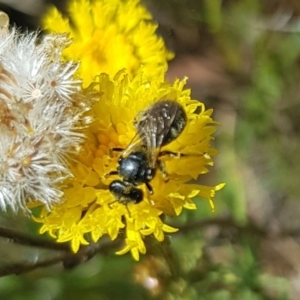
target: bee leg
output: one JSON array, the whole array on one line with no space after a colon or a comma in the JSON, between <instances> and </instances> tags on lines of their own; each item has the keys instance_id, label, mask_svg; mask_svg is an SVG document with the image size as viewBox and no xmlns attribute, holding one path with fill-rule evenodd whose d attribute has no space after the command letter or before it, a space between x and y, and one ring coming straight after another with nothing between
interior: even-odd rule
<instances>
[{"instance_id":1,"label":"bee leg","mask_svg":"<svg viewBox=\"0 0 300 300\"><path fill-rule=\"evenodd\" d=\"M112 208L112 206L111 205L117 202L118 202L120 201L117 200L113 201L109 203L108 202L108 206L111 210ZM131 218L131 214L129 208L128 209L128 204L127 203L123 204L126 206L126 209L130 218Z\"/></svg>"},{"instance_id":2,"label":"bee leg","mask_svg":"<svg viewBox=\"0 0 300 300\"><path fill-rule=\"evenodd\" d=\"M113 201L109 203L108 202L108 206L111 210L112 208L112 206L111 205L117 202L118 202L120 201L117 200ZM129 208L128 209L128 204L127 203L123 204L126 206L126 209L130 218L131 218L131 214Z\"/></svg>"},{"instance_id":3,"label":"bee leg","mask_svg":"<svg viewBox=\"0 0 300 300\"><path fill-rule=\"evenodd\" d=\"M115 147L111 148L109 150L109 156L112 157L114 152L122 152L125 150L123 148Z\"/></svg>"},{"instance_id":4,"label":"bee leg","mask_svg":"<svg viewBox=\"0 0 300 300\"><path fill-rule=\"evenodd\" d=\"M117 202L118 202L118 200L114 200L116 201L113 201L109 203L108 202L108 206L111 210L112 209L111 205Z\"/></svg>"},{"instance_id":5,"label":"bee leg","mask_svg":"<svg viewBox=\"0 0 300 300\"><path fill-rule=\"evenodd\" d=\"M127 213L128 211L129 218L131 218L131 214L129 208L128 209L128 204L126 202L125 206L126 206Z\"/></svg>"},{"instance_id":6,"label":"bee leg","mask_svg":"<svg viewBox=\"0 0 300 300\"><path fill-rule=\"evenodd\" d=\"M151 185L147 182L145 182L147 188L150 195L151 194L152 196L153 192L153 189Z\"/></svg>"},{"instance_id":7,"label":"bee leg","mask_svg":"<svg viewBox=\"0 0 300 300\"><path fill-rule=\"evenodd\" d=\"M105 179L109 177L110 176L114 175L118 175L118 172L116 171L111 171L108 173L104 174L104 177Z\"/></svg>"},{"instance_id":8,"label":"bee leg","mask_svg":"<svg viewBox=\"0 0 300 300\"><path fill-rule=\"evenodd\" d=\"M187 156L187 154L173 152L171 151L162 151L159 153L159 157L166 156L174 157L175 158L179 158L185 156Z\"/></svg>"},{"instance_id":9,"label":"bee leg","mask_svg":"<svg viewBox=\"0 0 300 300\"><path fill-rule=\"evenodd\" d=\"M167 171L166 171L164 162L160 160L158 160L158 167L160 170L163 176L165 182L167 182L169 180Z\"/></svg>"}]
</instances>

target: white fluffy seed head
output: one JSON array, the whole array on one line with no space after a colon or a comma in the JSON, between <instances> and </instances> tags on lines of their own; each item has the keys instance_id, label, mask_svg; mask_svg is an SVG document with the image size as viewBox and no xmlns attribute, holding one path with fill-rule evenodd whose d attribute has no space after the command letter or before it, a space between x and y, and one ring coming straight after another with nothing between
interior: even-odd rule
<instances>
[{"instance_id":1,"label":"white fluffy seed head","mask_svg":"<svg viewBox=\"0 0 300 300\"><path fill-rule=\"evenodd\" d=\"M78 150L83 137L79 129L79 124L82 115L88 108L81 87L81 81L73 77L79 65L69 62L61 62L61 51L71 43L66 35L51 34L41 39L37 33L20 34L15 28L10 31L0 24L0 208L5 211L9 206L14 212L21 208L27 210L28 201L40 200L47 208L61 200L62 193L58 185L70 175L67 163L69 154Z\"/></svg>"}]
</instances>

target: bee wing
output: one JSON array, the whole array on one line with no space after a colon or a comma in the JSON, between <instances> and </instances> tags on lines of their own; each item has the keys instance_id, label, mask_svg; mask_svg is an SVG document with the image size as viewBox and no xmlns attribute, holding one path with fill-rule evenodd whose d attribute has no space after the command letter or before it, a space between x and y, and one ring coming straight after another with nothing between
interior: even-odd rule
<instances>
[{"instance_id":1,"label":"bee wing","mask_svg":"<svg viewBox=\"0 0 300 300\"><path fill-rule=\"evenodd\" d=\"M139 138L145 143L149 153L149 158L151 167L155 167L160 148L166 143L166 139L169 135L170 130L176 115L178 109L178 105L174 104L174 102L169 100L165 100L156 103L137 117L140 119L135 122Z\"/></svg>"},{"instance_id":2,"label":"bee wing","mask_svg":"<svg viewBox=\"0 0 300 300\"><path fill-rule=\"evenodd\" d=\"M123 150L122 155L124 157L128 156L131 153L136 149L138 149L139 145L141 145L143 143L140 136L138 132L137 132L129 144L126 148L126 149Z\"/></svg>"}]
</instances>

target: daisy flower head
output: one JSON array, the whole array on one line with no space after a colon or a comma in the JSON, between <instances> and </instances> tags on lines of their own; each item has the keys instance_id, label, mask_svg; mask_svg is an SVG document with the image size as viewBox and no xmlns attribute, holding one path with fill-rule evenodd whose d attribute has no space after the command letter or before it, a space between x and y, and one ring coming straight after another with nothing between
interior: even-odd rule
<instances>
[{"instance_id":1,"label":"daisy flower head","mask_svg":"<svg viewBox=\"0 0 300 300\"><path fill-rule=\"evenodd\" d=\"M82 140L82 136L77 129L82 113L85 109L81 87L81 82L73 76L79 66L70 62L61 62L61 51L71 43L65 35L48 35L43 38L39 37L37 33L28 33L22 34L16 29L8 30L8 27L1 27L0 36L0 126L1 130L0 141L0 208L5 211L9 206L14 212L20 208L26 210L27 203L38 198L48 209L53 203L60 201L62 194L58 187L59 183L70 175L66 162L68 154L75 152Z\"/></svg>"},{"instance_id":2,"label":"daisy flower head","mask_svg":"<svg viewBox=\"0 0 300 300\"><path fill-rule=\"evenodd\" d=\"M98 76L94 86L98 91L101 98L91 109L95 121L86 131L88 139L72 171L75 177L68 182L69 186L64 190L66 201L55 206L51 212L43 211L36 221L43 223L41 233L48 232L60 242L70 241L73 251L78 251L80 245L98 241L102 236L107 235L112 239L125 232L125 247L117 254L122 254L130 251L135 259L139 260L139 254L146 252L144 237L152 234L158 241L163 241L165 233L178 231L162 221L162 215L179 216L183 209L197 209L193 199L197 195L208 200L211 205L216 191L222 188L222 184L211 187L189 182L208 172L207 167L213 164L212 157L218 152L210 146L217 123L212 118L212 109L206 110L203 103L190 99L190 90L184 89L186 80L176 80L172 85L159 80L151 79L141 70L134 78L125 71L120 71L112 80L106 73ZM167 103L178 110L170 114L162 109L159 117L153 120L158 127L163 118L172 117L162 143L157 141L158 131L152 136L158 146L150 151L148 142L144 138L141 126L149 128L148 117L158 107ZM139 170L129 165L120 167L129 156L138 162ZM146 164L146 172L142 175L143 169ZM182 121L179 125L173 120ZM120 171L124 167L125 173Z\"/></svg>"},{"instance_id":3,"label":"daisy flower head","mask_svg":"<svg viewBox=\"0 0 300 300\"><path fill-rule=\"evenodd\" d=\"M135 75L142 64L144 67L144 72L150 77L165 73L167 68L167 60L171 59L173 56L166 48L162 39L155 34L157 28L157 24L153 22L152 16L143 5L140 4L139 0L98 0L94 1L88 0L70 0L68 4L68 18L63 17L59 11L55 8L51 8L44 18L44 28L52 32L68 32L74 41L71 46L64 51L64 55L66 59L80 60L81 64L78 73L83 80L85 85L88 86L96 75L104 72L113 75L125 67L131 75Z\"/></svg>"}]
</instances>

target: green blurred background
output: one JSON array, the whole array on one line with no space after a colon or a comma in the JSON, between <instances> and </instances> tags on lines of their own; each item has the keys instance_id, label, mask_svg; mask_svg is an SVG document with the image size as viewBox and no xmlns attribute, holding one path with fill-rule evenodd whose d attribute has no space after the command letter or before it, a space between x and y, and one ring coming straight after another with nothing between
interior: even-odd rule
<instances>
[{"instance_id":1,"label":"green blurred background","mask_svg":"<svg viewBox=\"0 0 300 300\"><path fill-rule=\"evenodd\" d=\"M181 228L179 232L167 238L162 245L157 245L152 239L147 239L148 251L139 262L134 262L130 255L118 256L114 254L118 247L113 247L83 263L78 262L66 269L59 263L49 267L42 267L25 274L0 277L0 299L21 300L84 299L88 300L155 299L175 300L180 299L227 300L300 299L300 180L300 95L300 0L166 0L144 0L145 4L159 23L159 33L163 36L168 47L176 53L176 57L170 64L167 76L170 81L177 77L189 76L188 86L192 89L193 98L200 99L209 107L214 108L214 118L221 123L216 135L214 145L220 152L210 173L199 180L204 184L212 185L226 181L226 186L215 198L216 210L213 214L206 201L199 199L197 211L185 211L179 219L168 219L168 223ZM0 273L18 264L32 266L43 260L53 260L60 257L60 252L24 246L0 237ZM12 21L24 28L38 28L41 15L50 1L7 1L0 2L0 8L8 13ZM35 235L38 229L23 216L9 216L3 213L0 217L0 226ZM55 1L63 9L65 1Z\"/></svg>"}]
</instances>

